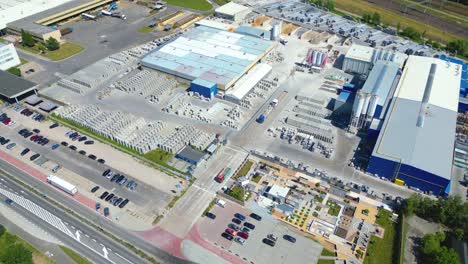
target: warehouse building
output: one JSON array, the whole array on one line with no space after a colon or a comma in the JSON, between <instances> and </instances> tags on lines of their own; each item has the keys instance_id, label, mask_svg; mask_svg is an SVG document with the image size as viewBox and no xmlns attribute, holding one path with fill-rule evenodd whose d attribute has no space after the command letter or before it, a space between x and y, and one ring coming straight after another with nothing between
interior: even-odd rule
<instances>
[{"instance_id":1,"label":"warehouse building","mask_svg":"<svg viewBox=\"0 0 468 264\"><path fill-rule=\"evenodd\" d=\"M385 50L375 49L371 47L353 44L346 54L343 63L342 69L346 72L368 75L375 63L380 60L389 61L394 62L398 64L400 68L403 68L405 62L408 56L406 54Z\"/></svg>"},{"instance_id":2,"label":"warehouse building","mask_svg":"<svg viewBox=\"0 0 468 264\"><path fill-rule=\"evenodd\" d=\"M461 72L460 65L428 57L410 56L407 62L387 113L371 156L367 170L370 173L385 177L399 184L404 184L425 191L430 191L436 195L443 195L448 192L451 178L459 91Z\"/></svg>"},{"instance_id":3,"label":"warehouse building","mask_svg":"<svg viewBox=\"0 0 468 264\"><path fill-rule=\"evenodd\" d=\"M171 42L155 50L144 57L140 62L143 66L174 75L181 78L189 80L202 79L211 82L216 83L218 89L225 90L232 86L241 76L251 68L270 51L274 47L275 43L270 41L231 32L203 26L198 26Z\"/></svg>"},{"instance_id":4,"label":"warehouse building","mask_svg":"<svg viewBox=\"0 0 468 264\"><path fill-rule=\"evenodd\" d=\"M252 89L264 78L271 72L272 68L269 64L258 64L253 67L250 71L237 81L232 88L226 91L224 98L225 100L233 102L239 104L245 96L249 94Z\"/></svg>"},{"instance_id":5,"label":"warehouse building","mask_svg":"<svg viewBox=\"0 0 468 264\"><path fill-rule=\"evenodd\" d=\"M357 128L368 127L370 124L373 118L383 119L385 106L387 106L398 83L400 71L399 65L393 62L385 61L378 61L371 71L362 89L358 90L353 105L350 123L350 130L356 130Z\"/></svg>"},{"instance_id":6,"label":"warehouse building","mask_svg":"<svg viewBox=\"0 0 468 264\"><path fill-rule=\"evenodd\" d=\"M179 159L187 162L191 164L196 166L201 162L203 161L206 155L207 154L197 150L190 146L186 146L178 153L177 153L175 157Z\"/></svg>"},{"instance_id":7,"label":"warehouse building","mask_svg":"<svg viewBox=\"0 0 468 264\"><path fill-rule=\"evenodd\" d=\"M230 20L237 22L241 22L251 11L251 9L247 7L233 2L229 2L229 3L219 7L215 10L215 15L218 17Z\"/></svg>"},{"instance_id":8,"label":"warehouse building","mask_svg":"<svg viewBox=\"0 0 468 264\"><path fill-rule=\"evenodd\" d=\"M115 2L117 0L92 0L54 1L41 1L42 2L60 2L60 4L52 5L37 12L34 12L26 16L19 17L6 23L7 31L8 33L13 34L20 35L22 30L29 32L38 41L43 42L51 37L61 41L61 37L62 35L58 27L65 22L80 16L84 13L104 7Z\"/></svg>"},{"instance_id":9,"label":"warehouse building","mask_svg":"<svg viewBox=\"0 0 468 264\"><path fill-rule=\"evenodd\" d=\"M197 93L203 97L212 99L217 93L217 84L203 79L197 79L193 80L190 85L190 90L193 92Z\"/></svg>"},{"instance_id":10,"label":"warehouse building","mask_svg":"<svg viewBox=\"0 0 468 264\"><path fill-rule=\"evenodd\" d=\"M34 83L17 76L4 71L0 71L0 83L3 85L0 85L0 99L11 103L17 102L36 92L37 85Z\"/></svg>"},{"instance_id":11,"label":"warehouse building","mask_svg":"<svg viewBox=\"0 0 468 264\"><path fill-rule=\"evenodd\" d=\"M15 48L12 44L8 44L0 43L0 70L4 71L12 67L19 65L21 62Z\"/></svg>"}]
</instances>

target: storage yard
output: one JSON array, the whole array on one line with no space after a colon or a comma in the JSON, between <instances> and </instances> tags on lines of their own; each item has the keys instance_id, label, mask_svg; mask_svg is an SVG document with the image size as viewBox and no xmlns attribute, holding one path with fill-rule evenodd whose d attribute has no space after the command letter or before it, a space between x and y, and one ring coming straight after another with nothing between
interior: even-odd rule
<instances>
[{"instance_id":1,"label":"storage yard","mask_svg":"<svg viewBox=\"0 0 468 264\"><path fill-rule=\"evenodd\" d=\"M18 147L10 153L50 175L50 184L74 196L84 195L94 202L104 199L115 206L103 216L126 228L134 223L138 236L173 254L200 263L200 256L210 255L210 263L223 263L212 255L236 264L241 259L257 263L279 263L301 259L301 248L305 248L312 262L323 259L318 250L324 247L340 259L363 263L370 236L382 236L380 227L375 224L379 208L389 211L396 201L415 192L442 197L465 190L457 183L463 171L453 168L454 162L461 168L468 166L467 121L468 98L467 65L439 50L399 37L390 29L379 29L330 13L304 2L264 0L243 5L250 1L235 1L214 9L212 15L160 3L155 4L123 2L117 7L114 2L92 1L102 16L95 19L66 17L64 23L78 29L63 38L88 41L79 34L84 31L90 40L88 64L70 72L55 72L52 83L36 85L30 92L38 92L18 105L0 106L4 110L2 134L31 149L23 154ZM233 231L224 230L235 212L250 213L248 220L264 221L249 240L249 222ZM191 254L192 243L214 253ZM63 19L58 14L50 14L43 22ZM273 260L258 256L255 248L263 256L275 254L282 258ZM53 146L46 151L40 145L50 140ZM287 234L298 236L298 245L291 241ZM276 244L275 232L285 236ZM235 223L247 220L234 214ZM74 158L86 165L81 168L73 162ZM207 212L220 214L211 218Z\"/></svg>"}]
</instances>

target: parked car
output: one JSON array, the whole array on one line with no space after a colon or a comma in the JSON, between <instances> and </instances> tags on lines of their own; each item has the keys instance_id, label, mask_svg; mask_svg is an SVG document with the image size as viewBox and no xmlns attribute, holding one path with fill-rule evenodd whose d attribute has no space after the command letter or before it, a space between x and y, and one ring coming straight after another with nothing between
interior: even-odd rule
<instances>
[{"instance_id":1,"label":"parked car","mask_svg":"<svg viewBox=\"0 0 468 264\"><path fill-rule=\"evenodd\" d=\"M244 245L244 244L246 240L240 237L235 237L234 241L242 245Z\"/></svg>"},{"instance_id":2,"label":"parked car","mask_svg":"<svg viewBox=\"0 0 468 264\"><path fill-rule=\"evenodd\" d=\"M122 185L126 183L127 182L127 178L124 178L117 183L120 185Z\"/></svg>"},{"instance_id":3,"label":"parked car","mask_svg":"<svg viewBox=\"0 0 468 264\"><path fill-rule=\"evenodd\" d=\"M96 161L102 164L105 164L105 160L103 159L99 159Z\"/></svg>"},{"instance_id":4,"label":"parked car","mask_svg":"<svg viewBox=\"0 0 468 264\"><path fill-rule=\"evenodd\" d=\"M36 153L37 154L32 155L30 158L31 161L33 161L40 157L40 154Z\"/></svg>"},{"instance_id":5,"label":"parked car","mask_svg":"<svg viewBox=\"0 0 468 264\"><path fill-rule=\"evenodd\" d=\"M34 141L40 136L37 134L35 135L33 135L30 139L30 141Z\"/></svg>"},{"instance_id":6,"label":"parked car","mask_svg":"<svg viewBox=\"0 0 468 264\"><path fill-rule=\"evenodd\" d=\"M89 145L94 144L94 141L90 140L84 142L85 145Z\"/></svg>"},{"instance_id":7,"label":"parked car","mask_svg":"<svg viewBox=\"0 0 468 264\"><path fill-rule=\"evenodd\" d=\"M58 148L59 148L60 144L54 144L51 146L52 150L54 150Z\"/></svg>"},{"instance_id":8,"label":"parked car","mask_svg":"<svg viewBox=\"0 0 468 264\"><path fill-rule=\"evenodd\" d=\"M118 198L117 200L113 202L114 207L115 206L118 206L123 200L123 198Z\"/></svg>"},{"instance_id":9,"label":"parked car","mask_svg":"<svg viewBox=\"0 0 468 264\"><path fill-rule=\"evenodd\" d=\"M91 154L87 156L89 157L87 158L93 159L91 160L96 160L97 157L95 155Z\"/></svg>"},{"instance_id":10,"label":"parked car","mask_svg":"<svg viewBox=\"0 0 468 264\"><path fill-rule=\"evenodd\" d=\"M108 169L104 171L102 175L103 176L107 176L111 171L112 170Z\"/></svg>"},{"instance_id":11,"label":"parked car","mask_svg":"<svg viewBox=\"0 0 468 264\"><path fill-rule=\"evenodd\" d=\"M120 176L116 179L116 183L118 183L124 179L125 177L122 175L118 175Z\"/></svg>"},{"instance_id":12,"label":"parked car","mask_svg":"<svg viewBox=\"0 0 468 264\"><path fill-rule=\"evenodd\" d=\"M55 128L59 126L57 123L55 123L50 126L48 127L51 129Z\"/></svg>"},{"instance_id":13,"label":"parked car","mask_svg":"<svg viewBox=\"0 0 468 264\"><path fill-rule=\"evenodd\" d=\"M105 201L108 201L114 197L114 194L112 193L108 195L105 199Z\"/></svg>"},{"instance_id":14,"label":"parked car","mask_svg":"<svg viewBox=\"0 0 468 264\"><path fill-rule=\"evenodd\" d=\"M82 136L77 140L80 142L87 140L87 137L86 136Z\"/></svg>"},{"instance_id":15,"label":"parked car","mask_svg":"<svg viewBox=\"0 0 468 264\"><path fill-rule=\"evenodd\" d=\"M216 219L216 215L210 212L208 212L204 215L207 217L211 219Z\"/></svg>"},{"instance_id":16,"label":"parked car","mask_svg":"<svg viewBox=\"0 0 468 264\"><path fill-rule=\"evenodd\" d=\"M101 207L101 204L97 202L95 205L96 212L97 211L99 211Z\"/></svg>"},{"instance_id":17,"label":"parked car","mask_svg":"<svg viewBox=\"0 0 468 264\"><path fill-rule=\"evenodd\" d=\"M73 145L71 145L68 147L72 150L76 151L77 149L77 147Z\"/></svg>"},{"instance_id":18,"label":"parked car","mask_svg":"<svg viewBox=\"0 0 468 264\"><path fill-rule=\"evenodd\" d=\"M110 181L113 182L117 180L120 176L119 174L114 174L116 175L113 175Z\"/></svg>"},{"instance_id":19,"label":"parked car","mask_svg":"<svg viewBox=\"0 0 468 264\"><path fill-rule=\"evenodd\" d=\"M248 228L244 226L244 227L241 228L241 231L246 233L250 234L251 230Z\"/></svg>"},{"instance_id":20,"label":"parked car","mask_svg":"<svg viewBox=\"0 0 468 264\"><path fill-rule=\"evenodd\" d=\"M283 236L284 239L292 243L295 243L296 242L296 238L295 238L291 236L286 234L286 235Z\"/></svg>"},{"instance_id":21,"label":"parked car","mask_svg":"<svg viewBox=\"0 0 468 264\"><path fill-rule=\"evenodd\" d=\"M244 224L243 225L248 228L252 230L256 229L255 228L255 225L252 224L248 222L244 222Z\"/></svg>"},{"instance_id":22,"label":"parked car","mask_svg":"<svg viewBox=\"0 0 468 264\"><path fill-rule=\"evenodd\" d=\"M82 150L81 149L78 153L82 155L86 155L86 151Z\"/></svg>"},{"instance_id":23,"label":"parked car","mask_svg":"<svg viewBox=\"0 0 468 264\"><path fill-rule=\"evenodd\" d=\"M237 224L239 225L243 222L237 218L233 218L232 221L232 222Z\"/></svg>"},{"instance_id":24,"label":"parked car","mask_svg":"<svg viewBox=\"0 0 468 264\"><path fill-rule=\"evenodd\" d=\"M121 203L119 203L121 204L117 207L122 208L126 206L126 203L127 205L129 201L130 200L126 199Z\"/></svg>"},{"instance_id":25,"label":"parked car","mask_svg":"<svg viewBox=\"0 0 468 264\"><path fill-rule=\"evenodd\" d=\"M272 247L276 246L275 245L275 241L270 240L270 239L265 238L261 241L264 243Z\"/></svg>"},{"instance_id":26,"label":"parked car","mask_svg":"<svg viewBox=\"0 0 468 264\"><path fill-rule=\"evenodd\" d=\"M56 165L52 170L53 173L55 173L62 167L60 165Z\"/></svg>"},{"instance_id":27,"label":"parked car","mask_svg":"<svg viewBox=\"0 0 468 264\"><path fill-rule=\"evenodd\" d=\"M102 199L106 198L109 193L106 191L100 196L100 199Z\"/></svg>"},{"instance_id":28,"label":"parked car","mask_svg":"<svg viewBox=\"0 0 468 264\"><path fill-rule=\"evenodd\" d=\"M33 129L32 131L36 133L40 133L40 130L38 129Z\"/></svg>"},{"instance_id":29,"label":"parked car","mask_svg":"<svg viewBox=\"0 0 468 264\"><path fill-rule=\"evenodd\" d=\"M246 217L243 215L239 213L235 213L237 214L234 214L234 218L235 217L242 221L245 221Z\"/></svg>"},{"instance_id":30,"label":"parked car","mask_svg":"<svg viewBox=\"0 0 468 264\"><path fill-rule=\"evenodd\" d=\"M230 241L233 240L233 236L229 234L224 232L225 233L223 233L220 235Z\"/></svg>"},{"instance_id":31,"label":"parked car","mask_svg":"<svg viewBox=\"0 0 468 264\"><path fill-rule=\"evenodd\" d=\"M25 148L21 153L20 155L23 156L27 154L30 150L29 148Z\"/></svg>"},{"instance_id":32,"label":"parked car","mask_svg":"<svg viewBox=\"0 0 468 264\"><path fill-rule=\"evenodd\" d=\"M228 227L225 231L225 233L227 233L234 236L236 235L236 233L233 229L229 228Z\"/></svg>"},{"instance_id":33,"label":"parked car","mask_svg":"<svg viewBox=\"0 0 468 264\"><path fill-rule=\"evenodd\" d=\"M240 238L241 237L245 239L248 239L249 235L248 233L244 232L240 232L237 234Z\"/></svg>"},{"instance_id":34,"label":"parked car","mask_svg":"<svg viewBox=\"0 0 468 264\"><path fill-rule=\"evenodd\" d=\"M12 200L8 198L6 198L5 201L5 203L9 205L13 204L13 200Z\"/></svg>"},{"instance_id":35,"label":"parked car","mask_svg":"<svg viewBox=\"0 0 468 264\"><path fill-rule=\"evenodd\" d=\"M110 208L106 207L104 209L104 215L106 218L109 214L109 209Z\"/></svg>"},{"instance_id":36,"label":"parked car","mask_svg":"<svg viewBox=\"0 0 468 264\"><path fill-rule=\"evenodd\" d=\"M268 234L267 237L269 239L276 242L277 241L277 237L272 234Z\"/></svg>"},{"instance_id":37,"label":"parked car","mask_svg":"<svg viewBox=\"0 0 468 264\"><path fill-rule=\"evenodd\" d=\"M96 186L91 189L91 193L95 193L98 189L99 190L100 187L98 186Z\"/></svg>"},{"instance_id":38,"label":"parked car","mask_svg":"<svg viewBox=\"0 0 468 264\"><path fill-rule=\"evenodd\" d=\"M43 146L44 146L49 143L49 139L45 138L41 141L40 145L41 144Z\"/></svg>"},{"instance_id":39,"label":"parked car","mask_svg":"<svg viewBox=\"0 0 468 264\"><path fill-rule=\"evenodd\" d=\"M231 223L227 225L229 226L228 227L236 231L239 231L240 227L232 223Z\"/></svg>"},{"instance_id":40,"label":"parked car","mask_svg":"<svg viewBox=\"0 0 468 264\"><path fill-rule=\"evenodd\" d=\"M7 149L11 149L16 146L16 143L12 143L8 145L7 144Z\"/></svg>"},{"instance_id":41,"label":"parked car","mask_svg":"<svg viewBox=\"0 0 468 264\"><path fill-rule=\"evenodd\" d=\"M262 217L254 213L252 213L251 212L250 217L258 221L261 221Z\"/></svg>"},{"instance_id":42,"label":"parked car","mask_svg":"<svg viewBox=\"0 0 468 264\"><path fill-rule=\"evenodd\" d=\"M62 140L61 145L66 146L68 146L68 143L64 141L63 142Z\"/></svg>"},{"instance_id":43,"label":"parked car","mask_svg":"<svg viewBox=\"0 0 468 264\"><path fill-rule=\"evenodd\" d=\"M10 139L4 139L1 143L1 145L4 145L10 142Z\"/></svg>"},{"instance_id":44,"label":"parked car","mask_svg":"<svg viewBox=\"0 0 468 264\"><path fill-rule=\"evenodd\" d=\"M115 195L109 200L109 203L113 204L119 197Z\"/></svg>"}]
</instances>

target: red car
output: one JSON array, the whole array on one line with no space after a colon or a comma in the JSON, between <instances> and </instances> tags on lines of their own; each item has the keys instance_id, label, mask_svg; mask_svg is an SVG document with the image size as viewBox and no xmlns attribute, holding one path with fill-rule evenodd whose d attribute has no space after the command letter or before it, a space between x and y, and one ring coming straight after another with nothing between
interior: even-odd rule
<instances>
[{"instance_id":1,"label":"red car","mask_svg":"<svg viewBox=\"0 0 468 264\"><path fill-rule=\"evenodd\" d=\"M236 233L233 229L229 228L228 227L225 231L225 233L230 234L230 235L235 236L236 234Z\"/></svg>"},{"instance_id":2,"label":"red car","mask_svg":"<svg viewBox=\"0 0 468 264\"><path fill-rule=\"evenodd\" d=\"M236 235L238 236L245 239L248 239L249 236L248 233L244 232L240 232Z\"/></svg>"},{"instance_id":3,"label":"red car","mask_svg":"<svg viewBox=\"0 0 468 264\"><path fill-rule=\"evenodd\" d=\"M32 141L33 141L40 135L36 134L34 135L29 139Z\"/></svg>"},{"instance_id":4,"label":"red car","mask_svg":"<svg viewBox=\"0 0 468 264\"><path fill-rule=\"evenodd\" d=\"M12 121L10 120L12 119L8 118L2 122L6 125L7 125Z\"/></svg>"}]
</instances>

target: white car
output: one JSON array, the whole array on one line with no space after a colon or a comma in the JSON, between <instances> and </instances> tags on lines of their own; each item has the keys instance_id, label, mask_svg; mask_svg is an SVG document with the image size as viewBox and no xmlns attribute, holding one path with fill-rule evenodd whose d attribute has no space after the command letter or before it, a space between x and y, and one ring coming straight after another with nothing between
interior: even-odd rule
<instances>
[{"instance_id":1,"label":"white car","mask_svg":"<svg viewBox=\"0 0 468 264\"><path fill-rule=\"evenodd\" d=\"M235 236L234 241L242 245L244 245L245 241L246 240L240 237L236 237Z\"/></svg>"}]
</instances>

